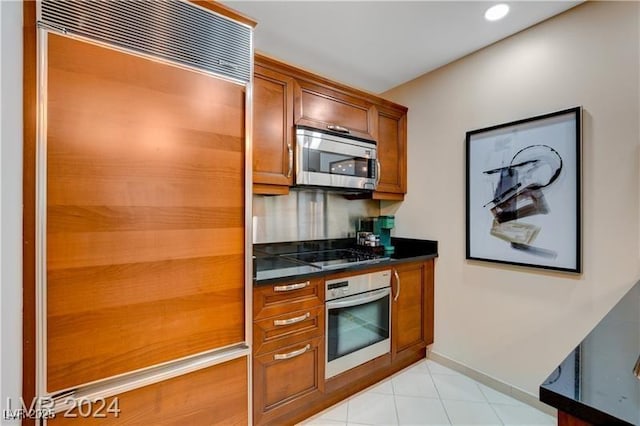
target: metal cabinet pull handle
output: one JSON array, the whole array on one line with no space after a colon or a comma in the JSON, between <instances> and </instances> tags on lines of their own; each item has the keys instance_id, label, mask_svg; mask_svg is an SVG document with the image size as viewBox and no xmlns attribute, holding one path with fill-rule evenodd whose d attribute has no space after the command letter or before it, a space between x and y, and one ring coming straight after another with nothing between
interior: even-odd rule
<instances>
[{"instance_id":1,"label":"metal cabinet pull handle","mask_svg":"<svg viewBox=\"0 0 640 426\"><path fill-rule=\"evenodd\" d=\"M350 130L344 127L337 125L327 125L327 128L330 130L343 133L350 133Z\"/></svg>"},{"instance_id":2,"label":"metal cabinet pull handle","mask_svg":"<svg viewBox=\"0 0 640 426\"><path fill-rule=\"evenodd\" d=\"M292 177L294 156L292 144L291 146L290 142L287 146L288 152L288 167L287 178L288 178Z\"/></svg>"},{"instance_id":3,"label":"metal cabinet pull handle","mask_svg":"<svg viewBox=\"0 0 640 426\"><path fill-rule=\"evenodd\" d=\"M275 286L273 288L275 292L280 292L291 291L305 288L305 287L309 286L310 282L306 281L307 282L292 284L287 285Z\"/></svg>"},{"instance_id":4,"label":"metal cabinet pull handle","mask_svg":"<svg viewBox=\"0 0 640 426\"><path fill-rule=\"evenodd\" d=\"M282 320L274 320L274 326L281 326L293 324L304 321L310 317L310 313L308 312L303 315L296 317L291 318Z\"/></svg>"},{"instance_id":5,"label":"metal cabinet pull handle","mask_svg":"<svg viewBox=\"0 0 640 426\"><path fill-rule=\"evenodd\" d=\"M397 290L396 294L394 298L394 302L397 301L400 294L401 287L400 286L400 278L398 273L396 269L393 269L393 272L396 279L397 285Z\"/></svg>"},{"instance_id":6,"label":"metal cabinet pull handle","mask_svg":"<svg viewBox=\"0 0 640 426\"><path fill-rule=\"evenodd\" d=\"M308 351L311 347L311 346L312 345L308 344L306 346L298 350L283 354L275 354L274 356L274 360L284 360L296 357L303 354Z\"/></svg>"}]
</instances>

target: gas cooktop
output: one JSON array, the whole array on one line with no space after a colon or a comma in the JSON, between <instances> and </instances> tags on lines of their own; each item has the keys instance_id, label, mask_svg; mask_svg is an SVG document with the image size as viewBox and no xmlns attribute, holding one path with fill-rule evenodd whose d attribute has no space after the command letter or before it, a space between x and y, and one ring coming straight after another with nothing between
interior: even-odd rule
<instances>
[{"instance_id":1,"label":"gas cooktop","mask_svg":"<svg viewBox=\"0 0 640 426\"><path fill-rule=\"evenodd\" d=\"M306 252L281 255L281 257L293 259L325 270L330 269L334 269L349 265L365 264L376 263L390 258L384 256L352 249L336 249L311 252Z\"/></svg>"}]
</instances>

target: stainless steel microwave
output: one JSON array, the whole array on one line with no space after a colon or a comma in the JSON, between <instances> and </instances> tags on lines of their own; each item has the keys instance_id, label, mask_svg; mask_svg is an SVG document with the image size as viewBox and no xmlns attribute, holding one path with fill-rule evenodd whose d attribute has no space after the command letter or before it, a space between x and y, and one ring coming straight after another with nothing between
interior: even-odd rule
<instances>
[{"instance_id":1,"label":"stainless steel microwave","mask_svg":"<svg viewBox=\"0 0 640 426\"><path fill-rule=\"evenodd\" d=\"M332 132L326 132L308 127L298 126L296 130L296 185L306 185L364 190L375 190L379 181L380 165L377 155L377 147L375 141L358 138L346 135L338 135Z\"/></svg>"}]
</instances>

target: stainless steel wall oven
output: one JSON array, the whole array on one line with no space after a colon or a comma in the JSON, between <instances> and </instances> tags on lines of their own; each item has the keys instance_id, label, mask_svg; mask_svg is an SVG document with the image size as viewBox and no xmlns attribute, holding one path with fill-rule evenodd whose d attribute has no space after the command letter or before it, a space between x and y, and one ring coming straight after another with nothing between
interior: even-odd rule
<instances>
[{"instance_id":1,"label":"stainless steel wall oven","mask_svg":"<svg viewBox=\"0 0 640 426\"><path fill-rule=\"evenodd\" d=\"M391 270L377 272L326 281L326 353L325 378L330 378L375 358L390 352L391 345L390 312L391 297L390 292Z\"/></svg>"}]
</instances>

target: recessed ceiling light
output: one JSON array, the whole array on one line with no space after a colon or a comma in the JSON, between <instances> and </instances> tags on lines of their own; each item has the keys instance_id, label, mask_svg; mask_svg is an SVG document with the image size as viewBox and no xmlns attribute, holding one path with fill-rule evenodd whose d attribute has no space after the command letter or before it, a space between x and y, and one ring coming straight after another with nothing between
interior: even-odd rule
<instances>
[{"instance_id":1,"label":"recessed ceiling light","mask_svg":"<svg viewBox=\"0 0 640 426\"><path fill-rule=\"evenodd\" d=\"M486 11L484 16L486 20L491 21L496 21L501 19L507 15L509 11L509 6L506 4L498 4L491 7Z\"/></svg>"}]
</instances>

